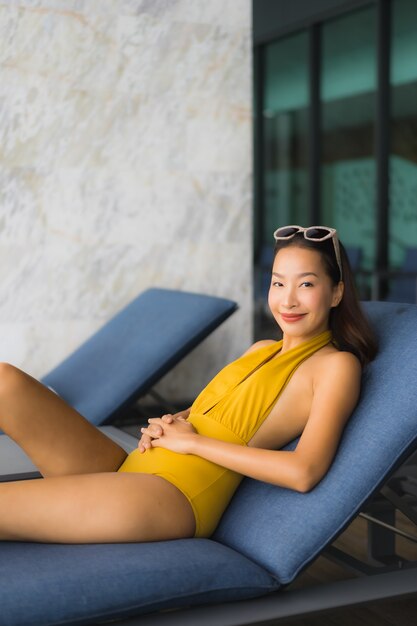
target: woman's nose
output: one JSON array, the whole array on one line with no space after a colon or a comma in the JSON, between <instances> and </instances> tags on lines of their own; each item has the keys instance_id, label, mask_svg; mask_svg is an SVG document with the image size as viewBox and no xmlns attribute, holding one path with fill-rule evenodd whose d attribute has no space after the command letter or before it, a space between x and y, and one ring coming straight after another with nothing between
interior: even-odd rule
<instances>
[{"instance_id":1,"label":"woman's nose","mask_svg":"<svg viewBox=\"0 0 417 626\"><path fill-rule=\"evenodd\" d=\"M285 290L285 293L283 301L283 305L287 308L294 308L298 304L296 296L295 290L289 288Z\"/></svg>"}]
</instances>

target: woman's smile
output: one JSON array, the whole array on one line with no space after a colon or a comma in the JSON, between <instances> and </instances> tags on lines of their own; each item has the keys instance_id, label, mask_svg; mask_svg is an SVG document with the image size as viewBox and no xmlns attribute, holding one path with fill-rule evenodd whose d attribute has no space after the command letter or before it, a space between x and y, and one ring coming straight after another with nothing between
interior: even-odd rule
<instances>
[{"instance_id":1,"label":"woman's smile","mask_svg":"<svg viewBox=\"0 0 417 626\"><path fill-rule=\"evenodd\" d=\"M280 313L281 317L284 322L286 322L291 323L300 321L306 314L298 314Z\"/></svg>"}]
</instances>

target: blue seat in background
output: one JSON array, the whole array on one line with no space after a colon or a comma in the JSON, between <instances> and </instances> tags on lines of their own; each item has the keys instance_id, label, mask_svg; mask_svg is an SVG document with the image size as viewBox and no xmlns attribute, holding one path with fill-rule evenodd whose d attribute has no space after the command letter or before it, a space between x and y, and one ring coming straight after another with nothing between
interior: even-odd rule
<instances>
[{"instance_id":1,"label":"blue seat in background","mask_svg":"<svg viewBox=\"0 0 417 626\"><path fill-rule=\"evenodd\" d=\"M228 626L272 622L325 609L417 593L416 568L399 560L398 571L391 565L386 569L381 561L375 569L365 563L363 572L373 575L297 590L285 589L317 556L321 554L359 513L384 491L387 478L417 447L417 404L414 397L417 384L417 307L405 304L371 302L364 305L380 340L380 353L365 371L360 402L348 422L335 460L326 476L312 491L304 494L250 479L243 480L211 539L191 539L138 544L80 545L53 545L5 542L0 544L0 599L1 623L8 626L37 626L95 624L106 622L127 626L196 626ZM393 497L392 502L406 514L409 510ZM356 560L347 556L349 568ZM292 449L297 445L295 440L287 448Z\"/></svg>"},{"instance_id":2,"label":"blue seat in background","mask_svg":"<svg viewBox=\"0 0 417 626\"><path fill-rule=\"evenodd\" d=\"M345 248L349 261L352 271L355 273L360 269L362 260L363 252L362 248L357 246L345 246Z\"/></svg>"},{"instance_id":3,"label":"blue seat in background","mask_svg":"<svg viewBox=\"0 0 417 626\"><path fill-rule=\"evenodd\" d=\"M174 290L151 288L139 295L61 363L42 378L42 382L54 390L80 413L95 425L108 423L127 406L149 391L161 378L237 309L236 303L228 299Z\"/></svg>"},{"instance_id":4,"label":"blue seat in background","mask_svg":"<svg viewBox=\"0 0 417 626\"><path fill-rule=\"evenodd\" d=\"M417 303L417 248L408 247L406 250L403 264L400 271L409 273L412 275L397 276L391 279L391 287L386 300L390 302Z\"/></svg>"}]
</instances>

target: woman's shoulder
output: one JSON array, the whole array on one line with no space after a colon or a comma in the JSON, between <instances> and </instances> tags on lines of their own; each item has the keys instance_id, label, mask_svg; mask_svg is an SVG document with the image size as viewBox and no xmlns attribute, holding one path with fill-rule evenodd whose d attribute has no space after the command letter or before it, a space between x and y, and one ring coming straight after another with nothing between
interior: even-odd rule
<instances>
[{"instance_id":1,"label":"woman's shoulder","mask_svg":"<svg viewBox=\"0 0 417 626\"><path fill-rule=\"evenodd\" d=\"M316 377L327 376L331 373L333 379L338 376L350 376L354 378L361 376L362 368L360 361L354 354L348 351L343 351L330 344L316 353L316 357L314 365L314 370L316 374Z\"/></svg>"}]
</instances>

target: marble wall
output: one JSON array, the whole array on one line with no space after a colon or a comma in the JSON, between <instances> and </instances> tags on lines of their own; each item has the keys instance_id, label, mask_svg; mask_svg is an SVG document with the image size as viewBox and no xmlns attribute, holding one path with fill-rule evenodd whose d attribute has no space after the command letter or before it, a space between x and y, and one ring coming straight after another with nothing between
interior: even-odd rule
<instances>
[{"instance_id":1,"label":"marble wall","mask_svg":"<svg viewBox=\"0 0 417 626\"><path fill-rule=\"evenodd\" d=\"M160 286L225 296L237 300L241 309L162 382L159 388L174 398L191 397L224 362L236 356L250 343L252 334L251 97L251 0L15 0L0 2L0 358L9 361L40 377L147 286Z\"/></svg>"}]
</instances>

